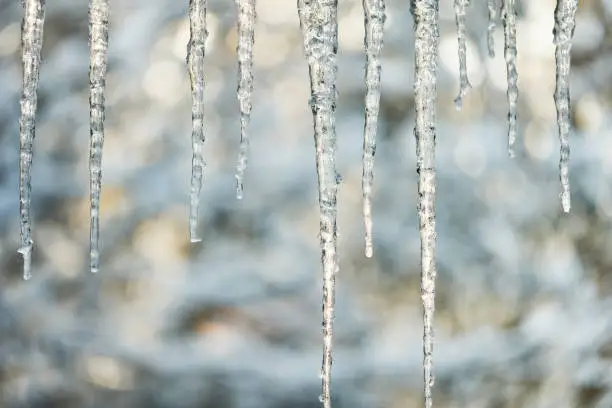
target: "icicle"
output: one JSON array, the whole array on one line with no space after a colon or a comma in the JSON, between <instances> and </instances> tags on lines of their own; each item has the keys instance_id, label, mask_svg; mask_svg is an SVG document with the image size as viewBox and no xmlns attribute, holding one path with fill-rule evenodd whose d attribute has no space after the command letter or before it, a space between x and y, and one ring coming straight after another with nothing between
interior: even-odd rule
<instances>
[{"instance_id":1,"label":"icicle","mask_svg":"<svg viewBox=\"0 0 612 408\"><path fill-rule=\"evenodd\" d=\"M569 163L570 149L569 141L570 125L570 114L569 109L570 105L569 82L571 59L571 41L574 34L576 13L578 6L578 0L558 0L555 11L554 40L556 47L555 55L556 61L556 88L554 96L557 114L557 120L559 132L560 146L560 162L559 166L562 191L561 196L562 208L565 213L569 213L571 205L570 196L569 171L568 167Z\"/></svg>"},{"instance_id":2,"label":"icicle","mask_svg":"<svg viewBox=\"0 0 612 408\"><path fill-rule=\"evenodd\" d=\"M488 53L491 58L495 58L494 39L494 33L496 25L496 18L498 5L496 0L487 0L488 14L487 40Z\"/></svg>"},{"instance_id":3,"label":"icicle","mask_svg":"<svg viewBox=\"0 0 612 408\"><path fill-rule=\"evenodd\" d=\"M518 77L516 65L517 52L516 41L516 15L515 0L503 0L502 13L505 40L504 53L507 69L507 97L509 106L508 117L508 153L510 157L515 157L514 145L516 140L517 130L517 112L518 90Z\"/></svg>"},{"instance_id":4,"label":"icicle","mask_svg":"<svg viewBox=\"0 0 612 408\"><path fill-rule=\"evenodd\" d=\"M190 77L192 97L192 150L193 148L189 222L190 228L190 238L192 243L202 241L197 235L198 214L203 170L205 165L203 155L203 145L205 140L204 129L204 68L205 44L208 34L206 26L206 0L190 0L189 7L190 31L187 60Z\"/></svg>"},{"instance_id":5,"label":"icicle","mask_svg":"<svg viewBox=\"0 0 612 408\"><path fill-rule=\"evenodd\" d=\"M432 408L432 390L434 382L433 365L433 321L435 309L435 289L436 271L435 254L436 250L435 209L436 180L435 157L437 82L437 73L439 41L439 23L438 0L411 0L411 10L415 24L415 94L416 124L415 128L419 200L418 205L421 245L421 291L424 313L424 335L423 344L424 354L425 408Z\"/></svg>"},{"instance_id":6,"label":"icicle","mask_svg":"<svg viewBox=\"0 0 612 408\"><path fill-rule=\"evenodd\" d=\"M460 89L458 95L455 100L456 109L461 111L463 98L471 87L468 77L467 71L466 52L466 13L470 3L470 0L454 0L454 6L458 38L459 75L460 83Z\"/></svg>"},{"instance_id":7,"label":"icicle","mask_svg":"<svg viewBox=\"0 0 612 408\"><path fill-rule=\"evenodd\" d=\"M108 45L109 4L107 0L90 0L89 9L90 73L90 193L90 269L92 273L98 272L100 259L99 242L99 222L102 169L102 154L104 139L105 100L104 96L106 81Z\"/></svg>"},{"instance_id":8,"label":"icicle","mask_svg":"<svg viewBox=\"0 0 612 408\"><path fill-rule=\"evenodd\" d=\"M337 241L337 202L338 178L335 165L336 146L335 115L337 96L336 90L338 33L337 18L337 0L297 0L298 12L303 39L305 54L308 62L311 88L311 105L313 116L316 153L316 164L318 177L320 216L320 240L322 252L323 280L323 334L324 342L321 374L322 380L322 390L321 401L324 408L331 408L331 394L332 339L335 295L335 277L338 270Z\"/></svg>"},{"instance_id":9,"label":"icicle","mask_svg":"<svg viewBox=\"0 0 612 408\"><path fill-rule=\"evenodd\" d=\"M366 55L366 63L365 82L366 86L364 138L363 151L363 170L362 179L363 201L363 212L365 228L365 257L372 257L373 253L372 232L372 191L374 160L376 147L376 138L381 90L381 68L380 55L383 45L384 26L385 20L385 0L363 0L365 31L364 43Z\"/></svg>"},{"instance_id":10,"label":"icicle","mask_svg":"<svg viewBox=\"0 0 612 408\"><path fill-rule=\"evenodd\" d=\"M247 160L249 145L249 136L247 132L247 127L250 120L250 115L252 107L251 103L253 86L253 60L254 30L256 15L255 4L255 0L235 0L238 7L238 44L237 48L238 60L238 78L239 82L237 92L237 96L240 106L240 116L241 134L239 158L236 173L236 196L238 200L243 198L243 188L244 175L247 165Z\"/></svg>"},{"instance_id":11,"label":"icicle","mask_svg":"<svg viewBox=\"0 0 612 408\"><path fill-rule=\"evenodd\" d=\"M23 276L25 280L31 279L31 256L33 244L31 237L31 170L33 154L33 143L35 136L35 127L37 104L37 95L43 38L44 13L45 0L23 0L24 14L22 25L22 39L23 89L20 104L21 111L20 118L20 213L21 245L18 251L23 257Z\"/></svg>"}]
</instances>

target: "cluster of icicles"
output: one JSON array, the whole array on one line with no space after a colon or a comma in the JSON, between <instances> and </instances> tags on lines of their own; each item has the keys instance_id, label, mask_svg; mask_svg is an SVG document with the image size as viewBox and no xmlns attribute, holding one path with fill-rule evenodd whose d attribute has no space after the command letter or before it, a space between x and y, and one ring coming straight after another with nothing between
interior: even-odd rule
<instances>
[{"instance_id":1,"label":"cluster of icicles","mask_svg":"<svg viewBox=\"0 0 612 408\"><path fill-rule=\"evenodd\" d=\"M297 0L297 7L303 39L303 45L309 69L320 208L320 238L323 272L323 329L324 347L321 373L322 389L320 400L324 408L331 408L332 329L334 314L334 282L339 268L337 250L337 195L339 180L335 165L336 150L335 113L338 93L336 88L338 39L337 0ZM416 123L415 128L418 182L418 209L421 243L421 294L424 312L424 353L425 407L432 407L433 367L433 324L436 271L435 193L436 189L435 154L438 44L439 40L439 0L410 0L415 32L415 91ZM43 29L45 0L25 0L22 30L23 91L21 99L20 134L20 210L21 244L19 249L24 261L24 279L31 279L31 255L32 251L30 201L31 195L31 169ZM90 84L90 270L97 273L100 263L99 222L105 107L104 97L107 67L109 0L89 0ZM365 119L363 149L363 211L365 227L365 256L372 257L372 184L381 84L381 55L385 17L385 0L363 0L365 23ZM207 35L206 0L189 0L190 35L187 56L192 96L192 167L189 226L191 242L198 242L197 227L199 200L204 167L203 150L205 138L204 113L205 75L203 65ZM558 0L554 15L554 42L556 49L556 90L554 95L561 148L560 156L561 201L564 212L571 210L568 174L570 120L569 115L569 80L571 41L574 30L578 0ZM249 142L248 130L253 84L253 54L255 13L255 0L235 0L238 11L238 90L241 136L236 178L237 199L243 198L243 180L247 162ZM508 85L508 153L513 158L517 131L517 108L518 92L516 32L516 0L487 0L489 19L487 34L488 53L494 58L493 35L499 13L503 22ZM471 0L453 0L458 34L460 89L455 102L458 110L470 86L466 64L466 14Z\"/></svg>"}]
</instances>

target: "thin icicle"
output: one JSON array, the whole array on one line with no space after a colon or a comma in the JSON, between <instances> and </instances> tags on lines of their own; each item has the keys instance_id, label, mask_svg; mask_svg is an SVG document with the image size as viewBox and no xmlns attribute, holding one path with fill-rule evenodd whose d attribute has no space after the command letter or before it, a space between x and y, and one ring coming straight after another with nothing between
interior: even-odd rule
<instances>
[{"instance_id":1,"label":"thin icicle","mask_svg":"<svg viewBox=\"0 0 612 408\"><path fill-rule=\"evenodd\" d=\"M193 244L202 240L197 236L198 214L201 188L204 168L203 147L205 139L204 130L204 68L205 44L208 34L206 26L206 0L189 0L190 39L188 45L187 61L190 77L192 97L192 150L193 148L189 222L190 230L190 239Z\"/></svg>"},{"instance_id":2,"label":"thin icicle","mask_svg":"<svg viewBox=\"0 0 612 408\"><path fill-rule=\"evenodd\" d=\"M322 392L320 399L324 408L331 408L331 394L332 341L335 297L335 276L338 271L337 240L337 194L339 178L335 167L336 145L335 116L337 97L336 83L337 75L337 51L338 45L337 0L298 0L297 5L305 52L309 68L311 91L311 98L310 102L313 114L316 163L318 178L320 217L320 241L322 252L323 280L323 334L324 342L321 374L322 382Z\"/></svg>"},{"instance_id":3,"label":"thin icicle","mask_svg":"<svg viewBox=\"0 0 612 408\"><path fill-rule=\"evenodd\" d=\"M502 13L505 45L504 48L504 54L507 70L507 98L509 106L508 117L508 153L511 158L515 156L514 146L517 134L517 112L518 90L518 76L516 64L517 53L516 38L516 9L515 0L503 0Z\"/></svg>"},{"instance_id":4,"label":"thin icicle","mask_svg":"<svg viewBox=\"0 0 612 408\"><path fill-rule=\"evenodd\" d=\"M37 95L43 38L44 13L45 0L23 0L24 14L22 24L21 45L22 49L23 87L20 103L21 112L20 117L20 217L21 245L18 251L23 257L23 278L28 281L31 277L31 258L33 243L31 236L31 170L33 154L33 143L35 136L35 126L37 106Z\"/></svg>"},{"instance_id":5,"label":"thin icicle","mask_svg":"<svg viewBox=\"0 0 612 408\"><path fill-rule=\"evenodd\" d=\"M470 0L454 0L454 6L456 21L458 44L459 70L460 89L455 101L456 109L461 111L462 107L463 98L467 93L471 87L468 77L467 71L466 44L466 17L467 9L470 4Z\"/></svg>"},{"instance_id":6,"label":"thin icicle","mask_svg":"<svg viewBox=\"0 0 612 408\"><path fill-rule=\"evenodd\" d=\"M90 81L90 216L90 271L94 273L99 271L100 256L99 245L99 225L100 199L102 184L102 154L104 139L105 102L105 91L107 68L108 40L109 8L108 0L90 0L89 7Z\"/></svg>"},{"instance_id":7,"label":"thin icicle","mask_svg":"<svg viewBox=\"0 0 612 408\"><path fill-rule=\"evenodd\" d=\"M247 132L247 127L250 120L252 94L253 88L253 60L254 30L256 15L256 4L255 0L235 0L238 7L238 22L237 26L238 38L237 52L238 56L238 82L237 96L240 107L240 117L241 135L239 156L236 174L236 195L237 199L243 199L244 183L244 175L247 165L249 145L249 136Z\"/></svg>"},{"instance_id":8,"label":"thin icicle","mask_svg":"<svg viewBox=\"0 0 612 408\"><path fill-rule=\"evenodd\" d=\"M435 162L437 82L439 39L439 21L438 0L411 0L411 10L414 19L415 39L415 95L416 123L415 128L418 182L418 209L421 246L421 293L424 317L424 336L423 340L424 360L424 399L426 408L432 408L432 390L434 382L433 365L433 321L435 309L435 293L436 269L435 255L436 250L435 211L436 179Z\"/></svg>"},{"instance_id":9,"label":"thin icicle","mask_svg":"<svg viewBox=\"0 0 612 408\"><path fill-rule=\"evenodd\" d=\"M569 143L570 123L570 103L569 80L571 61L571 42L574 34L576 13L578 6L578 0L558 0L554 14L555 22L553 33L556 47L555 55L556 61L556 88L554 96L557 114L557 122L559 131L560 149L560 161L559 166L562 191L560 196L564 213L569 213L571 208L569 174L569 165L570 147Z\"/></svg>"},{"instance_id":10,"label":"thin icicle","mask_svg":"<svg viewBox=\"0 0 612 408\"><path fill-rule=\"evenodd\" d=\"M366 55L365 85L366 83L364 137L363 152L363 168L362 179L363 201L363 213L365 228L365 257L372 257L373 253L372 230L372 190L374 161L376 146L376 138L381 92L381 67L380 56L383 45L384 25L386 17L384 0L363 0L365 31L364 43Z\"/></svg>"},{"instance_id":11,"label":"thin icicle","mask_svg":"<svg viewBox=\"0 0 612 408\"><path fill-rule=\"evenodd\" d=\"M497 0L487 0L488 14L487 40L487 45L490 58L495 58L494 37L494 33L496 25L496 20L498 5Z\"/></svg>"}]
</instances>

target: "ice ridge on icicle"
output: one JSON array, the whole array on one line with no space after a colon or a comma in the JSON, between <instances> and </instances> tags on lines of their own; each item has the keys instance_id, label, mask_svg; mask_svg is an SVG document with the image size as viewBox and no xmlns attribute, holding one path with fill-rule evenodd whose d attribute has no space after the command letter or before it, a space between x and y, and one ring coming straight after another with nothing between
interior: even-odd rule
<instances>
[{"instance_id":1,"label":"ice ridge on icicle","mask_svg":"<svg viewBox=\"0 0 612 408\"><path fill-rule=\"evenodd\" d=\"M336 82L337 78L337 55L338 43L337 0L298 0L297 5L305 55L308 62L311 91L311 98L310 102L313 115L320 212L320 241L322 253L323 279L323 358L321 371L322 389L320 400L324 408L331 408L331 383L333 327L335 294L335 278L339 268L337 250L337 195L339 178L336 169L336 132L335 127L337 96Z\"/></svg>"}]
</instances>

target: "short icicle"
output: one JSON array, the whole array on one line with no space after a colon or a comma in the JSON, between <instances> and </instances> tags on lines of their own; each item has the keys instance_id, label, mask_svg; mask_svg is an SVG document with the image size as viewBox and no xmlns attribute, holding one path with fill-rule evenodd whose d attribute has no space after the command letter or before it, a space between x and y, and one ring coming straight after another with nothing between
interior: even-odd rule
<instances>
[{"instance_id":1,"label":"short icicle","mask_svg":"<svg viewBox=\"0 0 612 408\"><path fill-rule=\"evenodd\" d=\"M411 0L411 11L414 19L415 39L415 99L416 121L415 129L418 182L418 210L421 247L421 293L424 317L424 335L423 339L424 361L424 398L425 408L432 408L432 391L434 383L433 364L433 348L434 342L433 323L435 308L436 257L435 201L436 193L436 175L435 164L437 83L439 44L439 7L438 0Z\"/></svg>"},{"instance_id":2,"label":"short icicle","mask_svg":"<svg viewBox=\"0 0 612 408\"><path fill-rule=\"evenodd\" d=\"M23 0L24 14L22 22L21 43L23 78L23 87L20 102L20 175L19 183L20 199L20 229L21 235L19 252L23 257L23 278L27 280L31 279L32 253L33 241L31 237L31 171L33 155L33 144L35 137L37 102L37 95L41 58L41 51L43 40L43 29L45 14L45 0Z\"/></svg>"},{"instance_id":3,"label":"short icicle","mask_svg":"<svg viewBox=\"0 0 612 408\"><path fill-rule=\"evenodd\" d=\"M570 102L569 81L571 61L571 42L574 34L576 13L578 6L578 0L558 0L554 15L555 21L553 33L554 34L556 66L556 87L554 97L557 114L557 120L560 144L560 160L559 164L561 188L561 200L563 211L568 214L571 208L569 174L569 165L570 147L569 142L570 126Z\"/></svg>"},{"instance_id":4,"label":"short icicle","mask_svg":"<svg viewBox=\"0 0 612 408\"><path fill-rule=\"evenodd\" d=\"M459 70L459 83L460 87L459 92L454 101L457 110L461 110L462 108L463 99L471 87L468 77L467 70L467 46L466 35L467 37L466 16L467 10L470 4L470 0L454 0L454 8L456 21L458 44Z\"/></svg>"},{"instance_id":5,"label":"short icicle","mask_svg":"<svg viewBox=\"0 0 612 408\"><path fill-rule=\"evenodd\" d=\"M496 21L498 8L498 0L487 0L488 15L487 38L487 43L488 53L490 58L495 58L494 34L496 25Z\"/></svg>"},{"instance_id":6,"label":"short icicle","mask_svg":"<svg viewBox=\"0 0 612 408\"><path fill-rule=\"evenodd\" d=\"M365 78L366 91L365 102L365 119L364 130L362 188L363 194L363 213L365 228L365 257L372 257L373 253L372 224L372 193L374 162L376 147L376 140L381 93L381 65L380 56L383 45L383 41L385 17L385 0L363 0L365 35L364 41L366 57Z\"/></svg>"},{"instance_id":7,"label":"short icicle","mask_svg":"<svg viewBox=\"0 0 612 408\"><path fill-rule=\"evenodd\" d=\"M337 53L338 43L337 0L298 0L297 4L305 55L308 62L311 88L311 98L310 102L313 115L320 212L320 241L322 253L323 279L323 358L321 371L322 389L320 400L324 408L331 408L331 388L332 346L335 292L335 278L339 268L337 250L337 196L339 176L336 171L336 142L335 115L337 100L336 82L337 78Z\"/></svg>"},{"instance_id":8,"label":"short icicle","mask_svg":"<svg viewBox=\"0 0 612 408\"><path fill-rule=\"evenodd\" d=\"M192 170L190 196L190 213L189 217L190 239L193 244L202 240L197 235L199 205L203 174L205 164L203 154L203 147L205 139L204 126L204 67L205 45L208 34L206 26L206 0L190 0L189 6L190 36L188 47L187 61L190 78L192 98Z\"/></svg>"},{"instance_id":9,"label":"short icicle","mask_svg":"<svg viewBox=\"0 0 612 408\"><path fill-rule=\"evenodd\" d=\"M240 122L241 134L239 155L236 173L236 195L237 199L242 199L244 190L244 175L247 165L249 145L249 136L247 129L250 119L250 115L252 107L253 75L253 57L254 33L256 14L256 4L255 0L235 0L238 8L238 22L237 26L238 38L237 52L238 56L238 83L237 96L240 107Z\"/></svg>"},{"instance_id":10,"label":"short icicle","mask_svg":"<svg viewBox=\"0 0 612 408\"><path fill-rule=\"evenodd\" d=\"M504 55L506 63L507 73L507 98L509 107L508 116L508 153L511 158L515 157L515 152L514 147L517 135L517 113L518 91L517 57L516 20L516 7L515 0L503 0L502 15L504 30Z\"/></svg>"},{"instance_id":11,"label":"short icicle","mask_svg":"<svg viewBox=\"0 0 612 408\"><path fill-rule=\"evenodd\" d=\"M107 72L109 5L108 0L89 0L89 27L90 69L89 77L90 85L90 95L89 99L90 109L90 147L89 160L90 182L90 271L94 273L99 271L100 260L99 237L100 201L102 183L102 155L104 139L105 99L105 89Z\"/></svg>"}]
</instances>

